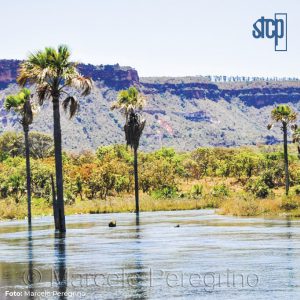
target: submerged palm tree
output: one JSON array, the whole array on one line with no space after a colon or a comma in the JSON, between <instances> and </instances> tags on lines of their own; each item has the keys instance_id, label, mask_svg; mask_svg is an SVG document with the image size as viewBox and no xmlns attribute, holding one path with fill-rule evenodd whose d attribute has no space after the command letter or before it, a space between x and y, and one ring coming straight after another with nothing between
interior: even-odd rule
<instances>
[{"instance_id":1,"label":"submerged palm tree","mask_svg":"<svg viewBox=\"0 0 300 300\"><path fill-rule=\"evenodd\" d=\"M64 110L69 110L70 118L74 115L78 108L78 102L76 98L69 93L72 88L78 89L82 91L81 96L85 96L90 93L92 86L92 79L81 76L76 68L77 64L70 61L70 52L67 46L60 45L57 49L48 47L43 50L30 55L25 61L21 63L17 80L21 86L28 84L35 85L39 102L41 106L45 100L52 99L53 109L54 133L55 167L56 171L57 207L57 215L58 221L55 228L64 233L65 227L64 201L63 190L62 153L60 115L60 100L65 97L62 103Z\"/></svg>"},{"instance_id":2,"label":"submerged palm tree","mask_svg":"<svg viewBox=\"0 0 300 300\"><path fill-rule=\"evenodd\" d=\"M293 133L292 137L293 139L293 143L297 143L298 157L300 160L300 129L296 124L292 126Z\"/></svg>"},{"instance_id":3,"label":"submerged palm tree","mask_svg":"<svg viewBox=\"0 0 300 300\"><path fill-rule=\"evenodd\" d=\"M117 101L112 105L111 109L118 109L125 115L126 121L124 127L126 143L133 149L134 153L134 167L135 189L135 195L136 213L139 213L139 195L138 172L138 156L137 152L139 145L140 138L144 129L146 121L141 116L140 112L145 105L145 99L138 91L135 87L131 87L126 90L123 90L119 92Z\"/></svg>"},{"instance_id":4,"label":"submerged palm tree","mask_svg":"<svg viewBox=\"0 0 300 300\"><path fill-rule=\"evenodd\" d=\"M288 164L289 166L288 158L287 131L289 126L296 121L296 113L287 105L280 105L278 106L272 110L271 114L271 118L273 121L281 123L282 127L281 128L283 133L284 151L285 176L285 183L286 195L288 195L289 189L289 169ZM268 129L272 128L273 124L269 124Z\"/></svg>"},{"instance_id":5,"label":"submerged palm tree","mask_svg":"<svg viewBox=\"0 0 300 300\"><path fill-rule=\"evenodd\" d=\"M33 113L32 104L30 100L31 96L31 93L29 89L23 88L18 94L14 95L9 95L5 100L4 105L7 110L13 110L20 115L20 122L23 128L24 134L25 146L26 168L26 173L27 195L28 217L28 223L30 227L31 223L31 181L30 160L29 137L29 125L31 125L33 120Z\"/></svg>"}]
</instances>

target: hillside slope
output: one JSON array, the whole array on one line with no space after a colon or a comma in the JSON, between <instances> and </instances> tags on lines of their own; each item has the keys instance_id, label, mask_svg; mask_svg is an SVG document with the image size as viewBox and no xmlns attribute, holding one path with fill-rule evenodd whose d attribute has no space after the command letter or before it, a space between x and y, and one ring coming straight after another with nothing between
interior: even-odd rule
<instances>
[{"instance_id":1,"label":"hillside slope","mask_svg":"<svg viewBox=\"0 0 300 300\"><path fill-rule=\"evenodd\" d=\"M270 110L277 103L289 103L298 112L300 107L300 82L269 82L265 81L243 82L212 82L203 77L165 78L139 78L137 71L129 67L111 66L97 66L80 64L79 68L84 75L91 76L95 82L95 87L92 94L82 100L79 113L71 121L62 113L63 144L65 148L76 151L87 149L95 149L101 145L124 142L123 119L119 112L110 111L111 102L115 100L118 91L134 84L147 96L148 104L144 111L147 123L141 142L141 148L146 151L156 149L162 146L171 146L179 150L190 150L200 146L231 146L275 143L282 139L279 127L269 132L266 127L269 121ZM3 103L5 96L17 90L15 82L19 61L5 60L0 60L0 132L11 130L21 130L15 115L4 110ZM31 129L48 133L52 133L52 112L51 103L45 103L35 120Z\"/></svg>"}]
</instances>

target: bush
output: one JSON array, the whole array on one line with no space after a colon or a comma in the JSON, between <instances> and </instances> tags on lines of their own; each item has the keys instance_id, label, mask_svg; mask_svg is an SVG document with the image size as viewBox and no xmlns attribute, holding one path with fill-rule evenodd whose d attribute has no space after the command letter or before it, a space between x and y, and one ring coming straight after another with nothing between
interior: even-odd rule
<instances>
[{"instance_id":1,"label":"bush","mask_svg":"<svg viewBox=\"0 0 300 300\"><path fill-rule=\"evenodd\" d=\"M225 197L229 195L229 190L227 186L224 183L220 185L215 185L212 190L211 192L212 196L217 197Z\"/></svg>"},{"instance_id":2,"label":"bush","mask_svg":"<svg viewBox=\"0 0 300 300\"><path fill-rule=\"evenodd\" d=\"M158 199L161 198L172 198L176 196L177 194L177 189L174 187L169 186L158 190L153 191L151 194L153 197Z\"/></svg>"},{"instance_id":3,"label":"bush","mask_svg":"<svg viewBox=\"0 0 300 300\"><path fill-rule=\"evenodd\" d=\"M201 197L203 193L203 185L196 184L194 185L193 186L191 190L190 195L195 198Z\"/></svg>"},{"instance_id":4,"label":"bush","mask_svg":"<svg viewBox=\"0 0 300 300\"><path fill-rule=\"evenodd\" d=\"M294 188L294 192L296 195L300 195L300 185L299 185Z\"/></svg>"},{"instance_id":5,"label":"bush","mask_svg":"<svg viewBox=\"0 0 300 300\"><path fill-rule=\"evenodd\" d=\"M287 196L289 197L285 197L282 202L281 207L282 209L287 210L287 211L296 209L300 207L299 199L298 201L296 198L297 197Z\"/></svg>"},{"instance_id":6,"label":"bush","mask_svg":"<svg viewBox=\"0 0 300 300\"><path fill-rule=\"evenodd\" d=\"M259 198L265 198L270 194L270 190L269 188L263 180L262 178L258 178L258 179L249 181L246 187L246 190L249 191Z\"/></svg>"}]
</instances>

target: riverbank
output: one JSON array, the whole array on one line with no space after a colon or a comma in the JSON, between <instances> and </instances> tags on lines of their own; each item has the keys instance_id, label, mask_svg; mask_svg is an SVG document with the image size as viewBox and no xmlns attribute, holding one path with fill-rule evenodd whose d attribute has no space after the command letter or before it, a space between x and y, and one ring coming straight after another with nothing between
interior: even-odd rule
<instances>
[{"instance_id":1,"label":"riverbank","mask_svg":"<svg viewBox=\"0 0 300 300\"><path fill-rule=\"evenodd\" d=\"M187 210L206 209L210 208L215 209L218 214L236 216L250 217L255 216L270 217L268 216L280 217L284 216L294 218L300 218L300 196L295 194L288 197L282 195L283 191L279 190L276 194L264 199L260 199L245 193L238 193L227 196L215 196L208 194L201 197L182 197L157 199L145 194L141 194L140 205L140 211L172 211ZM65 205L66 215L85 214L111 213L128 212L134 212L134 199L133 195L125 195L121 197L109 197L105 200L96 199L94 200L84 200L76 199L75 203ZM0 220L26 219L27 214L27 205L25 201L17 203L12 199L0 201ZM38 199L34 198L32 201L32 215L35 217L52 215L52 204L43 199Z\"/></svg>"}]
</instances>

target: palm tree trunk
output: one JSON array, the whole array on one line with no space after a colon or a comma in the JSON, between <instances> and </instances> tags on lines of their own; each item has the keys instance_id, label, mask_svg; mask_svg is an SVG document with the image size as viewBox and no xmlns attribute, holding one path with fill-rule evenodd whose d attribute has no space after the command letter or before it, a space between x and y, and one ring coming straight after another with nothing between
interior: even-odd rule
<instances>
[{"instance_id":1,"label":"palm tree trunk","mask_svg":"<svg viewBox=\"0 0 300 300\"><path fill-rule=\"evenodd\" d=\"M53 97L53 108L54 130L54 141L55 159L56 181L56 186L57 200L56 198L57 209L58 229L61 233L66 231L65 222L64 204L63 187L62 152L61 131L60 118L59 97Z\"/></svg>"},{"instance_id":2,"label":"palm tree trunk","mask_svg":"<svg viewBox=\"0 0 300 300\"><path fill-rule=\"evenodd\" d=\"M24 135L25 143L25 147L26 167L26 174L27 194L27 199L28 217L28 225L31 226L31 180L30 163L30 159L29 140L29 129L28 125L23 125Z\"/></svg>"},{"instance_id":3,"label":"palm tree trunk","mask_svg":"<svg viewBox=\"0 0 300 300\"><path fill-rule=\"evenodd\" d=\"M285 123L283 123L283 127L284 143L284 155L285 173L285 183L286 195L288 195L289 191L289 176L288 159L288 153L287 136L287 124Z\"/></svg>"},{"instance_id":4,"label":"palm tree trunk","mask_svg":"<svg viewBox=\"0 0 300 300\"><path fill-rule=\"evenodd\" d=\"M138 149L134 148L134 170L135 188L135 204L136 208L135 211L138 215L139 211L139 192L138 175L138 157L137 150Z\"/></svg>"},{"instance_id":5,"label":"palm tree trunk","mask_svg":"<svg viewBox=\"0 0 300 300\"><path fill-rule=\"evenodd\" d=\"M56 194L54 181L52 173L50 176L51 181L52 197L53 202L52 204L53 208L53 212L55 227L56 230L59 230L59 225L57 209L57 205Z\"/></svg>"}]
</instances>

